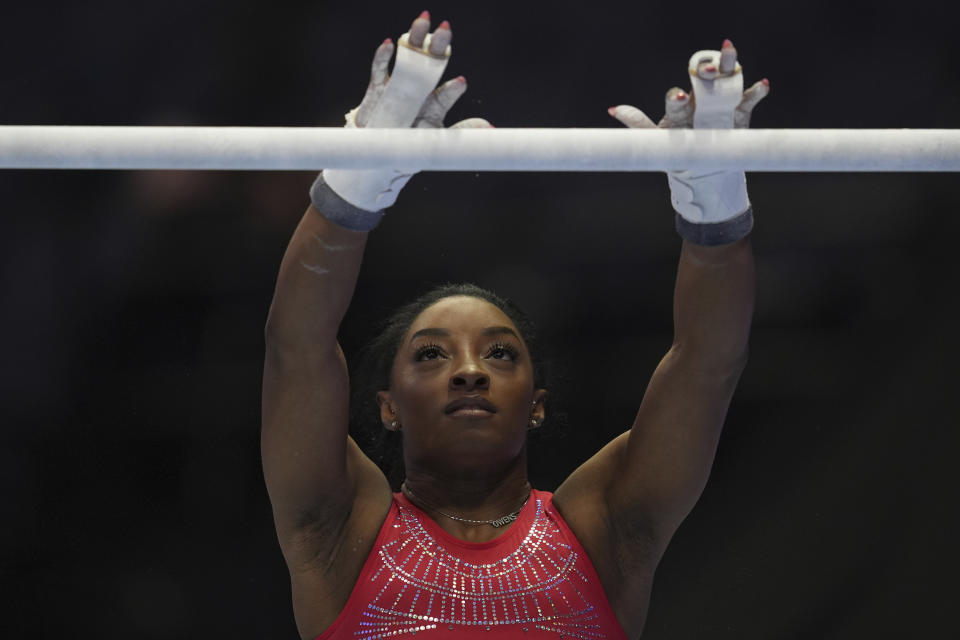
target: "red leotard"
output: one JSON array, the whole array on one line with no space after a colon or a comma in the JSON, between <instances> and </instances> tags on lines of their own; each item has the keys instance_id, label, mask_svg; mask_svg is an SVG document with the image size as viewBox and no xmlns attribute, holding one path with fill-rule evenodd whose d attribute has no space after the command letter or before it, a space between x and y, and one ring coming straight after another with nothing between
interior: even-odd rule
<instances>
[{"instance_id":1,"label":"red leotard","mask_svg":"<svg viewBox=\"0 0 960 640\"><path fill-rule=\"evenodd\" d=\"M552 504L552 493L534 490L515 521L496 540L480 543L465 542L449 535L401 493L395 493L393 503L347 603L335 622L317 640L370 640L397 636L470 640L512 638L528 640L551 639L627 640L617 621L594 568L578 540Z\"/></svg>"}]
</instances>

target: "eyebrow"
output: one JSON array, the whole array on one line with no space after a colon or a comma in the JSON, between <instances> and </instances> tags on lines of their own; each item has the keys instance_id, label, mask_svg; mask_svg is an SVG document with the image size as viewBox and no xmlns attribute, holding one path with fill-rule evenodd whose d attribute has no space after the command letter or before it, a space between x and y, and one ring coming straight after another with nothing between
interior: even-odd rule
<instances>
[{"instance_id":1,"label":"eyebrow","mask_svg":"<svg viewBox=\"0 0 960 640\"><path fill-rule=\"evenodd\" d=\"M514 330L506 326L492 326L486 328L481 331L481 335L486 336L500 335L507 334L512 336L520 342L520 338ZM452 335L449 330L442 328L425 328L415 332L411 336L410 341L422 336L435 336L446 337Z\"/></svg>"},{"instance_id":2,"label":"eyebrow","mask_svg":"<svg viewBox=\"0 0 960 640\"><path fill-rule=\"evenodd\" d=\"M448 330L440 328L426 328L417 331L411 335L410 340L411 342L418 337L425 336L448 336L451 334Z\"/></svg>"},{"instance_id":3,"label":"eyebrow","mask_svg":"<svg viewBox=\"0 0 960 640\"><path fill-rule=\"evenodd\" d=\"M510 327L504 326L493 326L484 329L481 333L481 335L488 336L496 335L507 334L511 335L519 341L520 337Z\"/></svg>"}]
</instances>

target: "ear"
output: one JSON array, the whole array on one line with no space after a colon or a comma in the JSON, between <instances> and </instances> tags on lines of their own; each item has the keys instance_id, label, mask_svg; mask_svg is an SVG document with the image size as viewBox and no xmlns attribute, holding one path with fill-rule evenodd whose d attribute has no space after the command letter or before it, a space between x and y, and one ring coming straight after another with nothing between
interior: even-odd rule
<instances>
[{"instance_id":1,"label":"ear","mask_svg":"<svg viewBox=\"0 0 960 640\"><path fill-rule=\"evenodd\" d=\"M399 417L394 409L389 391L379 391L376 395L377 402L379 406L380 410L381 421L384 427L389 430L394 431L398 430L399 426ZM397 427L392 426L397 422Z\"/></svg>"},{"instance_id":2,"label":"ear","mask_svg":"<svg viewBox=\"0 0 960 640\"><path fill-rule=\"evenodd\" d=\"M547 394L548 393L546 389L538 389L533 392L531 418L536 420L541 423L542 423L545 417L545 410L544 405Z\"/></svg>"}]
</instances>

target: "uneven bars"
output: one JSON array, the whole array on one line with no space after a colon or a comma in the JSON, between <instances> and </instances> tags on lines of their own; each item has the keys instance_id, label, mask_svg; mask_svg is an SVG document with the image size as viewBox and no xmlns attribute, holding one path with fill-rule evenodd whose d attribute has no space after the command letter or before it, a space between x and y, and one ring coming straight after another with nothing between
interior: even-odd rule
<instances>
[{"instance_id":1,"label":"uneven bars","mask_svg":"<svg viewBox=\"0 0 960 640\"><path fill-rule=\"evenodd\" d=\"M190 127L0 126L0 168L40 169L311 170L326 168L363 169L411 169L457 171L640 171L732 169L799 172L960 171L960 129L837 129L665 130L525 128L481 129L395 129Z\"/></svg>"}]
</instances>

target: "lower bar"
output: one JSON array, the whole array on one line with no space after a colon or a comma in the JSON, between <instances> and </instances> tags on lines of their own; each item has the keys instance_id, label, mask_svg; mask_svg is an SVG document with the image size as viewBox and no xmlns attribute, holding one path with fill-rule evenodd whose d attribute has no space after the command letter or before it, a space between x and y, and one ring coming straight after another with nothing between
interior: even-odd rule
<instances>
[{"instance_id":1,"label":"lower bar","mask_svg":"<svg viewBox=\"0 0 960 640\"><path fill-rule=\"evenodd\" d=\"M865 129L641 130L617 129L365 129L319 128L18 126L17 126L0 126L0 168L39 169L318 170L324 168L365 169L387 168L456 171L640 171L734 169L789 172L960 171L960 130Z\"/></svg>"}]
</instances>

